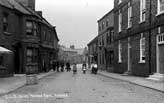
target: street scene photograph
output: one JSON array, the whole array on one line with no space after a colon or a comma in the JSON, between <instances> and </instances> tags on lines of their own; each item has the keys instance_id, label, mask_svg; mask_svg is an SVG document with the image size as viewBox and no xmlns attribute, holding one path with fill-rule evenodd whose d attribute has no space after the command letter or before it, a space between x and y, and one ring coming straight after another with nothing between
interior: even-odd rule
<instances>
[{"instance_id":1,"label":"street scene photograph","mask_svg":"<svg viewBox=\"0 0 164 103\"><path fill-rule=\"evenodd\" d=\"M0 103L164 103L164 0L0 0Z\"/></svg>"}]
</instances>

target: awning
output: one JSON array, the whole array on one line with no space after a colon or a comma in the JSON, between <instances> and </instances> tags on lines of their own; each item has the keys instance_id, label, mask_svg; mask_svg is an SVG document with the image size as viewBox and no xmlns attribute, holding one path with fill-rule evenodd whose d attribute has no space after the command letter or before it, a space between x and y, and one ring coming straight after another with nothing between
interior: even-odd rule
<instances>
[{"instance_id":1,"label":"awning","mask_svg":"<svg viewBox=\"0 0 164 103\"><path fill-rule=\"evenodd\" d=\"M12 53L12 51L0 46L0 54L8 54Z\"/></svg>"}]
</instances>

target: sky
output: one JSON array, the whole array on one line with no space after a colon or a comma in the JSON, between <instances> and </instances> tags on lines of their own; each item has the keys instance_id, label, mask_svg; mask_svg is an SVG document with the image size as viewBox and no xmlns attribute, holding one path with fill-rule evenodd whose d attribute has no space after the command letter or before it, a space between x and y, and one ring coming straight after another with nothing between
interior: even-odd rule
<instances>
[{"instance_id":1,"label":"sky","mask_svg":"<svg viewBox=\"0 0 164 103\"><path fill-rule=\"evenodd\" d=\"M52 25L56 26L57 33L60 40L59 44L64 45L67 47L68 47L71 45L75 45L75 48L82 48L86 47L89 42L95 37L98 35L98 31L97 20L98 20L111 10L113 9L113 0L36 0L36 10L41 11L43 11L43 15Z\"/></svg>"}]
</instances>

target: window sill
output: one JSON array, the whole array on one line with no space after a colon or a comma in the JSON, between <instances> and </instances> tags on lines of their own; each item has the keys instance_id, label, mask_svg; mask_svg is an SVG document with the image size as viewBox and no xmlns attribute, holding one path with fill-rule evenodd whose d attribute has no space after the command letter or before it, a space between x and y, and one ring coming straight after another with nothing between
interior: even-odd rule
<instances>
[{"instance_id":1,"label":"window sill","mask_svg":"<svg viewBox=\"0 0 164 103\"><path fill-rule=\"evenodd\" d=\"M164 14L164 11L158 13L157 12L156 17L161 15Z\"/></svg>"},{"instance_id":2,"label":"window sill","mask_svg":"<svg viewBox=\"0 0 164 103\"><path fill-rule=\"evenodd\" d=\"M141 61L140 59L139 64L145 64L147 62L143 61Z\"/></svg>"},{"instance_id":3,"label":"window sill","mask_svg":"<svg viewBox=\"0 0 164 103\"><path fill-rule=\"evenodd\" d=\"M140 21L139 24L141 24L145 23L145 21Z\"/></svg>"},{"instance_id":4,"label":"window sill","mask_svg":"<svg viewBox=\"0 0 164 103\"><path fill-rule=\"evenodd\" d=\"M132 26L128 27L127 26L127 30L132 28Z\"/></svg>"},{"instance_id":5,"label":"window sill","mask_svg":"<svg viewBox=\"0 0 164 103\"><path fill-rule=\"evenodd\" d=\"M12 33L7 32L3 32L4 34L10 36Z\"/></svg>"},{"instance_id":6,"label":"window sill","mask_svg":"<svg viewBox=\"0 0 164 103\"><path fill-rule=\"evenodd\" d=\"M123 63L121 62L123 61L118 61L119 64Z\"/></svg>"}]
</instances>

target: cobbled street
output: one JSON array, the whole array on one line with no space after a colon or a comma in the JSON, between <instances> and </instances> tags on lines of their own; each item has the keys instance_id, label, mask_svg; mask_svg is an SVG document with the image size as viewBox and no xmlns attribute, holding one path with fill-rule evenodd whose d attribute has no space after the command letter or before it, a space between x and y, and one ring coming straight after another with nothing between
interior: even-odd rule
<instances>
[{"instance_id":1,"label":"cobbled street","mask_svg":"<svg viewBox=\"0 0 164 103\"><path fill-rule=\"evenodd\" d=\"M78 69L78 73L74 75L73 74L72 72L66 72L66 71L62 73L61 72L47 77L41 80L40 80L38 85L28 86L26 86L6 96L1 97L0 101L3 103L164 103L164 94L150 89L131 84L121 81L110 78L105 77L98 75L91 74L89 70L86 74L82 74L80 67ZM32 95L34 96L23 98L17 96L21 96L19 95L26 96ZM37 95L42 95L42 97L33 97L36 96ZM13 98L9 98L9 96L12 97L13 95ZM50 96L51 94L51 97L47 97Z\"/></svg>"}]
</instances>

